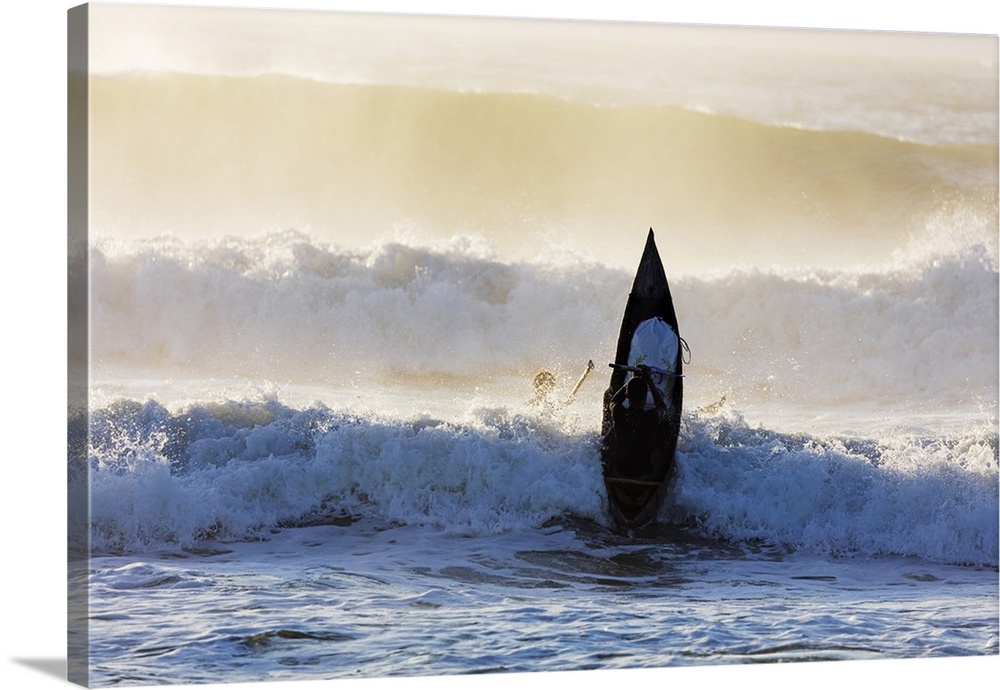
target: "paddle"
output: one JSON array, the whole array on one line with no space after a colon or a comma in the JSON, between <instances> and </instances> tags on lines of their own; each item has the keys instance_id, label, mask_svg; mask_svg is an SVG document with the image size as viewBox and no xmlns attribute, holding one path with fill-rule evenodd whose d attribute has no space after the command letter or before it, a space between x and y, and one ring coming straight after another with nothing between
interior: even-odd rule
<instances>
[{"instance_id":1,"label":"paddle","mask_svg":"<svg viewBox=\"0 0 1000 690\"><path fill-rule=\"evenodd\" d=\"M608 363L610 368L631 372L637 374L641 374L644 367L636 367L614 363ZM665 376L684 378L683 374L672 372L656 367L650 367L643 365L652 372Z\"/></svg>"},{"instance_id":2,"label":"paddle","mask_svg":"<svg viewBox=\"0 0 1000 690\"><path fill-rule=\"evenodd\" d=\"M577 393L595 366L592 360L588 360L585 370L564 403L564 405L568 405L572 403Z\"/></svg>"}]
</instances>

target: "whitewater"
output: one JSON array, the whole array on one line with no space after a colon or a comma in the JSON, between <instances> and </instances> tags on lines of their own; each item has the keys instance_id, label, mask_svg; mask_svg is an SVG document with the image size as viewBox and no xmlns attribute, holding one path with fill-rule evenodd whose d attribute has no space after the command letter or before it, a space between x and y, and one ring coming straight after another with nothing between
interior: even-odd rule
<instances>
[{"instance_id":1,"label":"whitewater","mask_svg":"<svg viewBox=\"0 0 1000 690\"><path fill-rule=\"evenodd\" d=\"M996 261L983 246L903 260L879 273L738 271L711 278L688 276L673 283L693 351L674 484L654 529L630 538L612 532L597 453L603 371L588 377L570 405L564 401L588 357L611 351L629 274L585 263L507 264L473 241L460 240L435 248L388 242L366 250L336 248L292 232L251 238L185 243L172 239L95 244L92 263L95 372L90 417L71 420L77 429L89 423L90 517L91 601L93 680L103 683L316 678L381 675L615 668L755 660L814 660L996 654L997 472L995 312ZM530 377L543 364L560 384L553 399L534 401ZM821 324L797 325L802 313L823 313Z\"/></svg>"},{"instance_id":2,"label":"whitewater","mask_svg":"<svg viewBox=\"0 0 1000 690\"><path fill-rule=\"evenodd\" d=\"M996 47L885 36L839 46L833 36L658 33L667 27L501 22L250 11L219 40L188 55L177 43L156 43L125 66L111 42L95 52L88 88L91 141L90 236L77 250L86 256L86 311L87 343L69 354L84 366L87 406L69 417L71 510L88 514L86 528L70 532L70 552L88 563L72 583L88 595L84 619L71 637L95 686L632 668L729 663L997 655L998 651L998 455L1000 277L998 273ZM656 234L690 361L685 363L685 404L672 486L655 525L637 534L618 534L610 523L598 451L602 400L626 297L649 226ZM141 36L165 10L136 6L93 16ZM171 27L180 35L204 35L220 15L188 8ZM542 369L556 377L552 395L537 396L531 380ZM388 56L371 49L373 37L395 37ZM273 51L249 50L265 37Z\"/></svg>"}]
</instances>

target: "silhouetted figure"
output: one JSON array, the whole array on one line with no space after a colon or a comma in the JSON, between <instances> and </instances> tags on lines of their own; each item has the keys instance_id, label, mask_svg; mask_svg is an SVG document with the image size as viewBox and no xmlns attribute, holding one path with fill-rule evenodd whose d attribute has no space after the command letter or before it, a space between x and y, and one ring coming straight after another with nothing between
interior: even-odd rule
<instances>
[{"instance_id":1,"label":"silhouetted figure","mask_svg":"<svg viewBox=\"0 0 1000 690\"><path fill-rule=\"evenodd\" d=\"M639 376L632 376L612 398L609 404L612 422L609 441L614 457L613 465L618 472L631 478L648 477L659 463L652 460L662 454L658 442L660 426L668 410L661 392L653 383L650 368L641 365ZM650 396L653 400L653 406L648 405Z\"/></svg>"}]
</instances>

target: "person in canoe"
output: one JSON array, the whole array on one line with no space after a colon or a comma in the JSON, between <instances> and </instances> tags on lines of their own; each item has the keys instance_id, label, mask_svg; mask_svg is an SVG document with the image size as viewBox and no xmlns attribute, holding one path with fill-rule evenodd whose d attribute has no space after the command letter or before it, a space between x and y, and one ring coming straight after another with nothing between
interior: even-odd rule
<instances>
[{"instance_id":1,"label":"person in canoe","mask_svg":"<svg viewBox=\"0 0 1000 690\"><path fill-rule=\"evenodd\" d=\"M653 371L647 366L641 365L636 367L637 371L612 397L609 403L612 425L605 442L614 458L612 463L630 477L639 478L650 476L655 468L663 464L660 439L661 426L668 412L668 406L653 378ZM650 397L653 404L649 405Z\"/></svg>"}]
</instances>

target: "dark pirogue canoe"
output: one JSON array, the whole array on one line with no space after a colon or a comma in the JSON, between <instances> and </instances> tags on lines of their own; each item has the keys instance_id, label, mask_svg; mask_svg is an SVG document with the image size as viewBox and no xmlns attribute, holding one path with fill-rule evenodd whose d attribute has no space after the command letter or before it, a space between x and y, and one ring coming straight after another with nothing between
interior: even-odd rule
<instances>
[{"instance_id":1,"label":"dark pirogue canoe","mask_svg":"<svg viewBox=\"0 0 1000 690\"><path fill-rule=\"evenodd\" d=\"M673 468L681 417L683 386L681 344L676 315L665 273L650 229L644 249L625 308L609 385L604 396L602 435L602 465L612 517L620 528L632 529L642 527L654 520L665 496ZM654 427L643 427L641 432L621 424L616 425L612 409L612 402L620 404L623 387L632 375L640 376L640 371L631 365L638 363L632 341L641 324L647 331L651 324L673 341L665 348L673 362L659 363L658 374L665 410L661 410ZM634 438L635 433L642 433L644 438Z\"/></svg>"}]
</instances>

